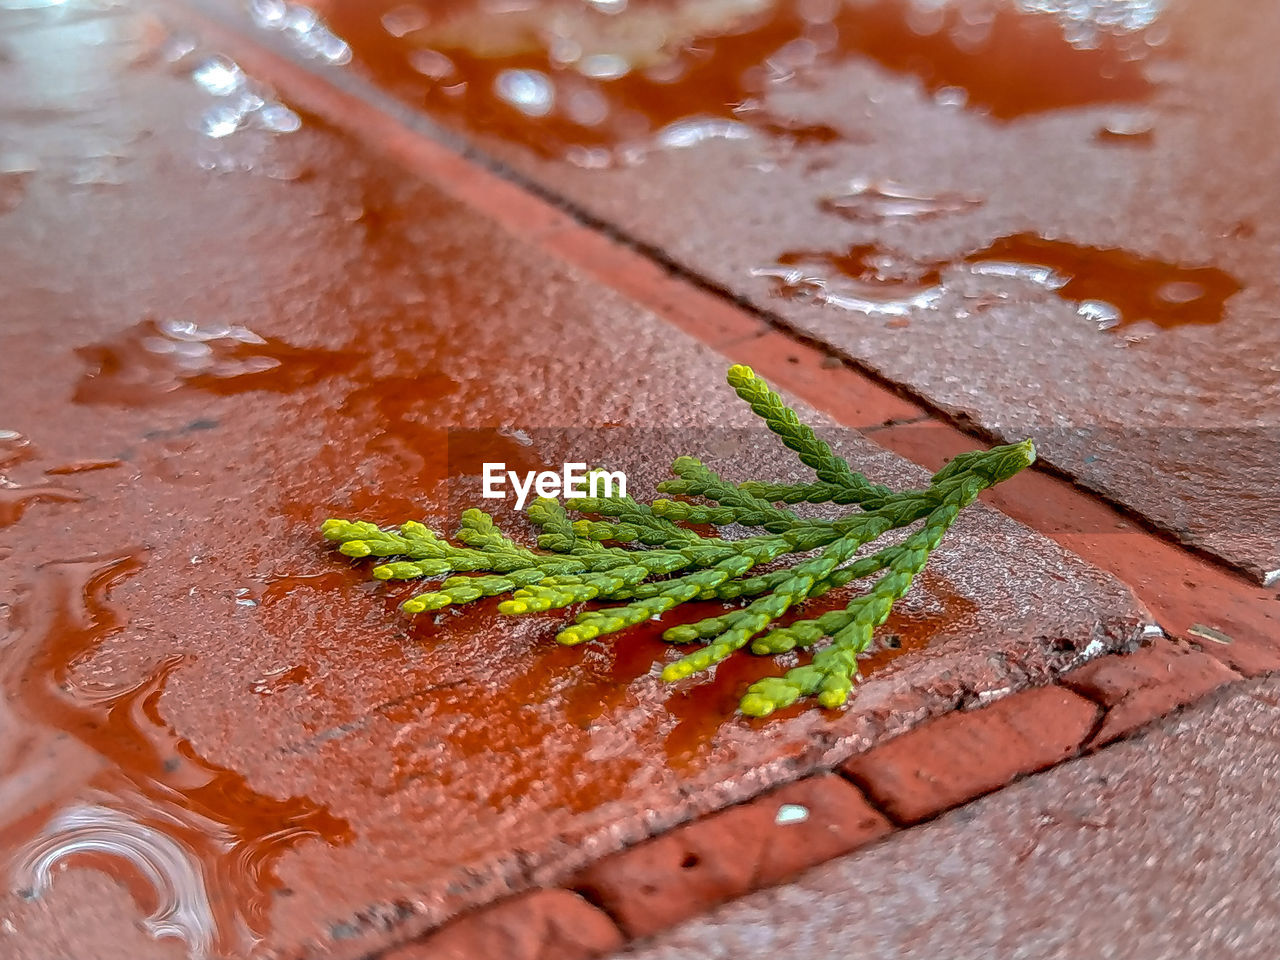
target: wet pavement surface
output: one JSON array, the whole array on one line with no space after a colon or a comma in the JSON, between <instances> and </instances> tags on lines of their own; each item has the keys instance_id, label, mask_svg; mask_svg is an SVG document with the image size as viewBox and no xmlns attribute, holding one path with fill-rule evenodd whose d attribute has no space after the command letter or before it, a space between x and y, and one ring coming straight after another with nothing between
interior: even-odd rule
<instances>
[{"instance_id":1,"label":"wet pavement surface","mask_svg":"<svg viewBox=\"0 0 1280 960\"><path fill-rule=\"evenodd\" d=\"M789 459L769 452L722 380L724 359L623 298L500 229L322 121L296 111L185 27L172 28L144 9L85 4L0 4L3 212L0 216L0 472L0 724L0 845L6 872L4 955L46 960L52 950L89 957L360 956L472 906L557 877L623 845L844 756L949 708L1043 680L1085 657L1135 644L1148 618L1120 583L996 512L978 508L962 520L888 630L900 643L868 660L858 697L844 713L794 712L761 724L733 715L740 691L773 663L728 664L710 681L666 689L653 668L673 655L652 626L608 644L557 648L553 618L507 623L490 606L410 621L396 607L412 588L379 586L323 547L315 530L326 516L451 521L481 459L548 464L591 442L649 489L667 460L691 447L742 476L795 477ZM837 447L880 481L917 484L925 472L847 432ZM332 60L342 51L316 31L311 46Z\"/></svg>"},{"instance_id":2,"label":"wet pavement surface","mask_svg":"<svg viewBox=\"0 0 1280 960\"><path fill-rule=\"evenodd\" d=\"M779 960L843 956L886 957L1139 957L1157 960L1206 955L1258 960L1274 956L1280 916L1273 898L1280 844L1273 803L1278 769L1276 731L1280 686L1274 679L1233 688L1101 754L1073 761L854 855L813 870L796 883L739 900L625 955L636 960Z\"/></svg>"},{"instance_id":3,"label":"wet pavement surface","mask_svg":"<svg viewBox=\"0 0 1280 960\"><path fill-rule=\"evenodd\" d=\"M1280 571L1280 385L1272 305L1280 295L1273 103L1280 80L1273 63L1280 13L1238 0L1099 0L1089 3L869 0L709 0L683 3L539 2L495 13L476 0L423 5L327 0L316 7L350 47L353 68L579 209L704 279L918 395L964 424L1009 440L1034 435L1045 461L1172 534L1266 581ZM260 3L253 8L268 31L279 26Z\"/></svg>"}]
</instances>

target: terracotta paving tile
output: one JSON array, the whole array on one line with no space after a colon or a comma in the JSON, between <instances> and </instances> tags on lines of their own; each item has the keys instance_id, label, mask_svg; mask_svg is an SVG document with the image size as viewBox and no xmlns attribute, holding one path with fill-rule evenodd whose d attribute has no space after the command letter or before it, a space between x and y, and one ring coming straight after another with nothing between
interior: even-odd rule
<instances>
[{"instance_id":1,"label":"terracotta paving tile","mask_svg":"<svg viewBox=\"0 0 1280 960\"><path fill-rule=\"evenodd\" d=\"M915 823L985 793L1000 788L1018 776L1049 767L1076 753L1090 736L1099 716L1097 705L1060 687L1052 686L1020 692L982 709L952 713L848 760L841 768L899 823Z\"/></svg>"},{"instance_id":2,"label":"terracotta paving tile","mask_svg":"<svg viewBox=\"0 0 1280 960\"><path fill-rule=\"evenodd\" d=\"M1280 779L1280 679L1237 685L1153 727L1148 734L1069 762L810 873L796 882L731 903L626 955L629 960L795 960L856 956L868 960L938 957L978 960L994 957L1138 957L1145 958L1216 957L1270 960L1280 931L1280 907L1272 893L1280 879L1277 851L1275 785Z\"/></svg>"},{"instance_id":3,"label":"terracotta paving tile","mask_svg":"<svg viewBox=\"0 0 1280 960\"><path fill-rule=\"evenodd\" d=\"M1259 122L1278 92L1274 58L1280 11L1243 1L1120 5L1116 17L1026 12L1028 4L984 2L980 28L956 1L924 14L904 0L843 4L677 5L661 17L644 8L568 13L555 4L518 8L476 29L480 0L456 0L418 22L398 0L318 0L315 6L350 44L358 69L493 157L598 220L988 433L1008 438L1032 434L1054 466L1177 536L1263 578L1280 571L1280 385L1273 346L1274 305L1280 297L1277 181L1268 173L1278 145L1273 125ZM787 270L820 283L785 281Z\"/></svg>"},{"instance_id":4,"label":"terracotta paving tile","mask_svg":"<svg viewBox=\"0 0 1280 960\"><path fill-rule=\"evenodd\" d=\"M1195 700L1222 685L1237 680L1240 676L1211 656L1186 646L1165 641L1160 642L1129 655L1103 657L1065 675L1062 682L1072 689L1104 706L1108 712L1091 741L1096 744L1104 744L1127 734L1178 707Z\"/></svg>"},{"instance_id":5,"label":"terracotta paving tile","mask_svg":"<svg viewBox=\"0 0 1280 960\"><path fill-rule=\"evenodd\" d=\"M517 461L558 461L573 442L608 450L644 493L673 454L693 445L745 474L796 476L788 459L770 453L720 380L725 360L640 307L510 234L313 117L249 97L238 74L186 28L171 32L137 6L66 5L0 10L4 214L0 214L0 417L4 531L0 551L0 842L13 886L38 895L6 910L5 955L40 957L45 932L60 925L70 955L89 960L102 929L93 918L136 904L129 920L225 954L356 958L427 930L470 908L551 883L646 836L835 762L958 704L1047 680L1085 657L1133 646L1149 618L1120 583L996 512L978 508L964 517L886 631L902 642L869 658L857 698L843 714L798 713L761 723L733 716L739 693L772 662L726 663L713 679L668 690L652 667L671 655L653 626L612 645L557 648L547 619L508 623L486 608L411 622L396 609L409 590L374 586L318 544L316 525L332 514L447 520L482 452ZM836 446L874 477L897 484L920 483L921 470L847 432ZM112 878L107 891L88 885L72 921L58 890L84 866ZM171 936L132 956L174 956Z\"/></svg>"},{"instance_id":6,"label":"terracotta paving tile","mask_svg":"<svg viewBox=\"0 0 1280 960\"><path fill-rule=\"evenodd\" d=\"M876 442L933 470L974 445L974 438L899 396L892 384L882 384L837 359L819 343L803 342L772 329L760 330L761 319L685 277L664 273L662 252L626 247L603 231L607 225L583 224L546 198L495 171L470 163L452 147L432 138L430 121L343 69L312 72L268 49L281 44L247 45L244 36L215 17L202 20L203 27L223 38L258 72L277 79L310 110L379 145L447 193L587 271L697 338L763 370L782 388L831 412L843 424L876 430ZM1170 635L1180 636L1248 676L1280 668L1280 647L1273 642L1280 625L1280 595L1146 530L1143 523L1056 475L1030 470L983 496L987 501L1117 576L1133 588ZM1202 642L1195 632L1206 626L1232 643ZM255 41L276 36L258 32Z\"/></svg>"},{"instance_id":7,"label":"terracotta paving tile","mask_svg":"<svg viewBox=\"0 0 1280 960\"><path fill-rule=\"evenodd\" d=\"M571 881L571 885L605 908L632 938L656 934L721 902L788 879L807 868L839 856L887 834L893 827L849 784L831 773L792 783L762 797L679 828L594 864Z\"/></svg>"},{"instance_id":8,"label":"terracotta paving tile","mask_svg":"<svg viewBox=\"0 0 1280 960\"><path fill-rule=\"evenodd\" d=\"M426 939L394 948L380 955L380 960L587 960L615 950L623 944L622 934L609 918L575 894L565 890L553 889L531 892L460 918Z\"/></svg>"}]
</instances>

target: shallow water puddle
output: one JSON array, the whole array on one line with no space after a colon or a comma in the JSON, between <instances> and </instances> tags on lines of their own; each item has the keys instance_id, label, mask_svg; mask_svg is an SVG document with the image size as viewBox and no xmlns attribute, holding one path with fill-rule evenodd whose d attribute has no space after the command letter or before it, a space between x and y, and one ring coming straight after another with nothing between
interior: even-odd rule
<instances>
[{"instance_id":1,"label":"shallow water puddle","mask_svg":"<svg viewBox=\"0 0 1280 960\"><path fill-rule=\"evenodd\" d=\"M143 568L144 554L127 553L111 558L46 564L12 610L9 641L0 651L1 716L7 733L0 755L0 844L6 852L11 879L30 898L46 890L60 867L73 864L95 866L128 882L140 906L151 909L143 924L153 936L183 939L191 957L247 956L264 933L271 896L281 886L273 867L280 856L309 836L340 844L349 838L348 826L305 798L276 799L254 792L239 774L206 761L166 724L158 707L167 677L181 659L175 656L157 664L149 674L106 686L81 682L76 667L106 639L128 628L122 612L111 601L111 591Z\"/></svg>"},{"instance_id":2,"label":"shallow water puddle","mask_svg":"<svg viewBox=\"0 0 1280 960\"><path fill-rule=\"evenodd\" d=\"M83 497L76 491L54 486L29 486L9 485L0 477L0 528L6 527L18 522L29 504L36 502L53 503L70 503L82 501Z\"/></svg>"},{"instance_id":3,"label":"shallow water puddle","mask_svg":"<svg viewBox=\"0 0 1280 960\"><path fill-rule=\"evenodd\" d=\"M29 505L36 502L51 503L72 503L81 501L84 497L75 490L49 484L16 482L8 472L0 474L0 529L18 522ZM6 471L31 459L32 449L27 438L17 431L0 429L0 470ZM57 469L44 471L50 475L58 473Z\"/></svg>"},{"instance_id":4,"label":"shallow water puddle","mask_svg":"<svg viewBox=\"0 0 1280 960\"><path fill-rule=\"evenodd\" d=\"M1172 264L1124 250L1093 247L1024 233L997 239L987 247L963 258L976 272L988 275L1011 275L1054 289L1060 295L1100 314L1100 326L1109 329L1146 321L1165 329L1185 324L1214 324L1223 319L1226 300L1243 288L1234 277L1215 267Z\"/></svg>"},{"instance_id":5,"label":"shallow water puddle","mask_svg":"<svg viewBox=\"0 0 1280 960\"><path fill-rule=\"evenodd\" d=\"M754 268L752 275L773 280L777 294L794 299L810 299L855 312L908 318L916 310L932 307L948 288L943 272L958 268L1000 286L1005 281L1041 289L1076 304L1077 314L1106 331L1146 322L1167 329L1187 324L1214 324L1223 320L1227 299L1244 288L1238 280L1219 268L1168 263L1125 250L1100 248L1023 233L1001 238L955 261L919 262L874 244L859 244L842 251L798 250L781 254L777 266ZM1020 292L1013 286L998 291L1006 297Z\"/></svg>"},{"instance_id":6,"label":"shallow water puddle","mask_svg":"<svg viewBox=\"0 0 1280 960\"><path fill-rule=\"evenodd\" d=\"M329 26L349 44L358 63L396 94L466 127L503 137L588 167L638 161L653 150L687 147L708 139L742 139L755 132L803 143L829 143L843 134L834 128L778 116L763 103L770 90L787 83L804 83L819 68L856 59L870 60L892 73L913 77L928 92L1004 121L1029 114L1091 104L1142 101L1153 90L1141 63L1152 51L1141 34L1155 16L1141 11L1103 23L1072 7L967 3L934 8L892 0L861 2L798 0L695 0L679 3L585 3L550 0L497 8L480 0L453 0L432 4L330 0L314 5Z\"/></svg>"},{"instance_id":7,"label":"shallow water puddle","mask_svg":"<svg viewBox=\"0 0 1280 960\"><path fill-rule=\"evenodd\" d=\"M133 406L155 401L185 384L223 395L258 390L286 392L348 372L361 357L354 351L301 348L273 338L263 338L242 325L200 324L185 320L156 320L148 318L107 340L76 350L87 368L73 398L79 403L109 403Z\"/></svg>"}]
</instances>

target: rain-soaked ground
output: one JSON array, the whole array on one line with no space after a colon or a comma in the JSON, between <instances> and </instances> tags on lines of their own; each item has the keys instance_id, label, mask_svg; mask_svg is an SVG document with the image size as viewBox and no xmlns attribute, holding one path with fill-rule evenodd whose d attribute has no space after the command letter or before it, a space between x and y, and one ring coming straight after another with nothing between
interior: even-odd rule
<instances>
[{"instance_id":1,"label":"rain-soaked ground","mask_svg":"<svg viewBox=\"0 0 1280 960\"><path fill-rule=\"evenodd\" d=\"M352 68L590 216L767 313L773 321L812 337L991 435L1012 439L1031 432L1052 465L1184 541L1268 581L1280 571L1280 482L1272 465L1280 454L1280 379L1272 330L1278 278L1272 110L1280 85L1272 60L1280 13L1248 2L985 0L733 0L673 3L517 3L497 8L478 0L423 5L330 1L316 6L348 46ZM281 29L272 3L258 3L252 18L269 32Z\"/></svg>"},{"instance_id":2,"label":"rain-soaked ground","mask_svg":"<svg viewBox=\"0 0 1280 960\"><path fill-rule=\"evenodd\" d=\"M1054 506L1091 496L1069 488L1023 510L1040 533L987 506L967 513L883 630L848 709L748 720L734 711L743 689L777 664L746 656L675 688L657 677L674 652L658 637L676 618L572 649L554 644L557 616L505 620L491 604L411 620L397 607L414 589L382 584L324 547L316 528L329 515L450 525L475 495L483 461L532 470L571 459L610 460L647 496L674 455L701 452L731 477L801 477L723 386L723 370L765 329L799 351L829 350L827 371L852 360L912 398L901 405L944 436L940 412L979 436L1033 436L1053 467L1135 512L1114 529L1153 526L1222 560L1196 560L1257 623L1274 623L1276 597L1250 585L1280 567L1280 475L1275 462L1280 376L1269 305L1276 302L1272 100L1280 80L1267 53L1280 19L1242 4L724 0L291 4L0 0L0 832L0 955L26 959L365 957L480 905L567 879L586 864L680 823L834 764L957 707L985 704L1159 632L1148 609L1205 608L1194 581L1159 569L1126 585L1102 545L1092 563L1063 548ZM316 81L263 53L261 41L391 114L404 133L468 151L477 178L515 178L534 203L566 208L583 236L605 233L663 261L691 298L718 296L750 333L704 343L623 282L560 256L548 237L516 229L352 123L314 106ZM878 446L846 398L807 391L811 414L855 466L894 486L919 485L928 472ZM693 951L746 950L712 920L687 935ZM1266 629L1233 639L1218 620L1198 635L1274 656ZM1216 767L1245 761L1211 751L1196 773L1210 790ZM787 347L755 363L789 377ZM1205 857L1236 857L1247 829ZM906 955L867 932L869 955ZM1109 873L1103 848L1081 876ZM395 114L375 86L413 109ZM918 877L939 869L912 854Z\"/></svg>"}]
</instances>

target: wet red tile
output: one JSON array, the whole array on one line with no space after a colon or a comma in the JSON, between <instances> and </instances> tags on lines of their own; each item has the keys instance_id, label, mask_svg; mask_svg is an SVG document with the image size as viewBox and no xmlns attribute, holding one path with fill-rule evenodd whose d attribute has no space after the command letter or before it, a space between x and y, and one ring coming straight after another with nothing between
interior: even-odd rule
<instances>
[{"instance_id":1,"label":"wet red tile","mask_svg":"<svg viewBox=\"0 0 1280 960\"><path fill-rule=\"evenodd\" d=\"M957 960L982 960L994 956L1272 957L1280 911L1271 893L1280 879L1274 848L1274 781L1280 749L1280 682L1274 679L1243 684L1154 726L1143 738L1119 743L1057 767L807 874L796 882L731 903L625 954L629 960L767 960L781 956L890 958L943 956Z\"/></svg>"},{"instance_id":2,"label":"wet red tile","mask_svg":"<svg viewBox=\"0 0 1280 960\"><path fill-rule=\"evenodd\" d=\"M384 6L329 0L319 6L351 44L356 66L414 107L468 133L472 143L626 237L777 317L959 418L1008 439L1033 434L1047 462L1183 540L1264 579L1280 570L1277 389L1272 330L1277 287L1276 182L1267 171L1277 148L1274 126L1260 122L1277 93L1273 58L1280 18L1242 1L1127 6L1114 23L1088 12L1015 12L1011 4L954 2L928 12L905 1L705 8L633 5L617 19L587 10L566 20L562 6L547 1L508 15L509 47L468 28L471 5L461 1L409 23L405 6L383 21ZM813 251L830 258L871 244L940 272L936 286L898 297L827 270L805 270L800 291L778 289L779 262L788 252ZM600 125L574 123L568 105L588 48L643 64L620 79L585 79L608 109ZM494 86L503 69L539 72L556 98L544 117L517 110ZM641 24L674 43L670 63L692 65L661 99L658 81L624 26ZM411 66L423 51L446 48L467 87L463 93ZM680 126L663 149L654 134L680 104L712 122ZM838 136L786 138L759 118L833 130Z\"/></svg>"},{"instance_id":3,"label":"wet red tile","mask_svg":"<svg viewBox=\"0 0 1280 960\"><path fill-rule=\"evenodd\" d=\"M68 5L0 12L11 52L0 88L0 122L21 141L30 173L0 232L0 282L7 294L0 350L0 460L8 490L55 486L65 497L31 498L5 532L0 564L4 748L0 750L0 843L33 902L14 914L16 954L36 956L52 923L75 945L97 934L49 911L68 877L105 874L112 882L77 917L132 902L130 922L157 935L154 956L172 956L175 938L232 955L356 957L425 931L465 910L562 879L591 861L692 816L752 797L987 692L1044 681L1083 657L1132 645L1148 617L1116 581L990 510L967 515L897 615L900 653L879 652L849 710L755 723L732 715L755 662L686 688L664 689L651 667L672 654L651 627L614 644L557 648L547 619L508 624L483 605L444 618L409 620L395 608L410 588L378 586L319 542L316 526L330 514L440 521L465 488L453 429L537 436L530 458L562 459L573 435L609 449L645 489L689 445L745 473L792 476L790 461L763 448L721 378L726 361L638 306L508 233L312 116L252 110L189 79L214 51L185 45L135 8ZM836 445L877 478L918 484L923 473L853 435ZM203 79L213 89L231 68L221 63Z\"/></svg>"},{"instance_id":4,"label":"wet red tile","mask_svg":"<svg viewBox=\"0 0 1280 960\"><path fill-rule=\"evenodd\" d=\"M381 955L380 960L589 960L619 948L623 942L622 934L610 919L577 895L565 890L536 890L460 918L426 939L397 947Z\"/></svg>"},{"instance_id":5,"label":"wet red tile","mask_svg":"<svg viewBox=\"0 0 1280 960\"><path fill-rule=\"evenodd\" d=\"M1239 676L1217 659L1184 645L1162 641L1124 657L1104 657L1064 676L1063 683L1077 692L1101 704L1107 710L1103 720L1090 742L1101 745L1123 736L1179 707L1196 700L1220 686L1238 680Z\"/></svg>"},{"instance_id":6,"label":"wet red tile","mask_svg":"<svg viewBox=\"0 0 1280 960\"><path fill-rule=\"evenodd\" d=\"M137 921L138 909L126 884L93 869L73 869L65 872L46 894L37 899L24 899L21 893L6 889L0 900L0 941L6 960L45 960L67 958L78 960L188 960L190 955L182 942L176 939L154 940Z\"/></svg>"},{"instance_id":7,"label":"wet red tile","mask_svg":"<svg viewBox=\"0 0 1280 960\"><path fill-rule=\"evenodd\" d=\"M1098 719L1098 706L1065 689L1052 686L1017 693L979 710L951 713L847 761L841 768L899 823L912 824L1005 785L1015 777L1049 767L1076 753L1090 736Z\"/></svg>"},{"instance_id":8,"label":"wet red tile","mask_svg":"<svg viewBox=\"0 0 1280 960\"><path fill-rule=\"evenodd\" d=\"M594 902L601 904L631 938L641 938L659 933L726 900L781 882L805 869L856 849L889 833L892 827L850 784L830 773L785 786L763 797L668 832L662 836L592 865L570 882Z\"/></svg>"}]
</instances>

